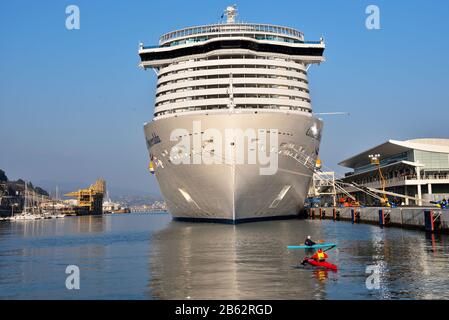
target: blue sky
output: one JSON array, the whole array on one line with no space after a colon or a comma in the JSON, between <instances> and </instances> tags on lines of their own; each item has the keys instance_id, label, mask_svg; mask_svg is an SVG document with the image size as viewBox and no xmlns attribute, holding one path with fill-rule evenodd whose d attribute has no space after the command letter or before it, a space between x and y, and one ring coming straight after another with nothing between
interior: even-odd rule
<instances>
[{"instance_id":1,"label":"blue sky","mask_svg":"<svg viewBox=\"0 0 449 320\"><path fill-rule=\"evenodd\" d=\"M241 21L280 24L303 30L307 40L317 40L323 35L326 41L326 62L309 70L312 101L315 112L348 111L352 116L326 117L321 153L325 165L341 173L346 170L336 165L342 159L387 139L408 139L422 137L449 137L449 43L449 2L445 0L421 1L368 1L356 0L300 1L296 0L280 1L102 1L98 0L80 1L5 1L0 1L0 166L12 179L21 177L49 185L56 183L91 183L98 177L105 177L112 189L130 193L159 193L155 178L149 175L146 168L148 161L142 125L152 118L155 83L154 73L138 69L137 43L156 44L160 34L183 27L217 22L224 8L231 3L237 3ZM65 8L71 4L79 5L81 13L81 29L69 31L65 27ZM370 3L380 7L381 30L365 29L365 9Z\"/></svg>"}]
</instances>

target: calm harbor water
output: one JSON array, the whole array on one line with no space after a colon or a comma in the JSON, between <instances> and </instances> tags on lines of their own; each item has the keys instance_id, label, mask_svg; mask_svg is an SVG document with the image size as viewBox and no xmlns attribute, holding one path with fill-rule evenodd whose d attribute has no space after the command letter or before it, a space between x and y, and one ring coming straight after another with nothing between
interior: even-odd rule
<instances>
[{"instance_id":1,"label":"calm harbor water","mask_svg":"<svg viewBox=\"0 0 449 320\"><path fill-rule=\"evenodd\" d=\"M291 220L249 223L238 225L174 222L167 214L127 214L95 217L70 217L66 219L13 222L0 222L0 299L254 299L449 299L449 236L429 236L423 232L390 228L384 229L369 225L353 225L347 222ZM338 273L297 266L305 251L287 251L286 245L300 243L308 233L314 238L338 243L338 248L329 252L329 261L338 265ZM65 286L67 265L77 265L80 269L80 290L67 290ZM380 288L372 290L366 288L367 266L380 266Z\"/></svg>"}]
</instances>

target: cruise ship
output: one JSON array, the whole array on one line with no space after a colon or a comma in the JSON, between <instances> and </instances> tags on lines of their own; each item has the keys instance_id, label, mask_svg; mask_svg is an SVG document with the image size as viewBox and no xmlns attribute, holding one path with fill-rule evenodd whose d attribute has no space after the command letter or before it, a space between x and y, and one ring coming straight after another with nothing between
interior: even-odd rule
<instances>
[{"instance_id":1,"label":"cruise ship","mask_svg":"<svg viewBox=\"0 0 449 320\"><path fill-rule=\"evenodd\" d=\"M150 169L155 175L168 208L175 220L196 220L237 223L255 220L293 217L299 214L303 207L314 170L298 160L298 154L307 155L305 162L314 163L318 155L323 121L313 116L307 76L309 65L323 63L324 41L305 41L303 33L293 28L268 24L243 23L236 20L237 10L235 6L228 6L224 12L225 21L215 24L190 27L161 35L158 46L147 46L141 43L139 47L140 66L145 69L153 69L157 77L157 85L153 120L143 125L150 158Z\"/></svg>"}]
</instances>

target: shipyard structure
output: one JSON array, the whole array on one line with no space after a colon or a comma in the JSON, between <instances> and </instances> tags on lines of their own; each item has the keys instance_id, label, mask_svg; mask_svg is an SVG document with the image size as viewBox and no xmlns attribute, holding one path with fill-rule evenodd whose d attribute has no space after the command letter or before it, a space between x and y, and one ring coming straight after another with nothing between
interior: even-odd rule
<instances>
[{"instance_id":1,"label":"shipyard structure","mask_svg":"<svg viewBox=\"0 0 449 320\"><path fill-rule=\"evenodd\" d=\"M144 129L151 162L150 169L155 174L169 210L174 218L225 220L233 223L255 219L278 218L295 216L302 210L313 172L309 167L299 164L296 156L300 153L307 156L306 162L314 163L318 155L321 136L322 122L313 116L308 81L309 65L323 63L324 41L306 41L302 32L292 28L267 24L241 23L236 20L237 9L232 6L225 9L226 23L191 27L167 33L161 37L157 46L148 46L141 44L138 52L141 60L140 66L145 69L153 69L157 75L157 84L153 119L144 125ZM266 157L277 160L269 163L248 161L251 152L264 152ZM180 140L189 142L187 147L179 148ZM260 171L268 166L275 167L268 173ZM239 132L248 133L240 140ZM256 137L247 132L257 132ZM244 150L241 155L237 150Z\"/></svg>"},{"instance_id":2,"label":"shipyard structure","mask_svg":"<svg viewBox=\"0 0 449 320\"><path fill-rule=\"evenodd\" d=\"M80 215L101 215L103 212L103 199L106 189L106 182L102 179L98 179L95 183L91 185L87 188L65 194L66 197L76 198L77 214Z\"/></svg>"}]
</instances>

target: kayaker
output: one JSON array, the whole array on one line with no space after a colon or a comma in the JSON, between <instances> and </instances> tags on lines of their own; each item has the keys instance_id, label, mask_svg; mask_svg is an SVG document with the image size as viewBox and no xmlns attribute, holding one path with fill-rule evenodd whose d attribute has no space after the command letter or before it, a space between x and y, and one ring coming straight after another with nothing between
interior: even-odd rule
<instances>
[{"instance_id":1,"label":"kayaker","mask_svg":"<svg viewBox=\"0 0 449 320\"><path fill-rule=\"evenodd\" d=\"M311 236L309 235L308 235L304 242L305 245L308 246L313 246L317 243L311 240Z\"/></svg>"},{"instance_id":2,"label":"kayaker","mask_svg":"<svg viewBox=\"0 0 449 320\"><path fill-rule=\"evenodd\" d=\"M311 258L318 262L325 262L328 257L328 256L322 249L318 249L315 253Z\"/></svg>"}]
</instances>

